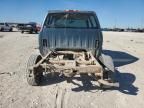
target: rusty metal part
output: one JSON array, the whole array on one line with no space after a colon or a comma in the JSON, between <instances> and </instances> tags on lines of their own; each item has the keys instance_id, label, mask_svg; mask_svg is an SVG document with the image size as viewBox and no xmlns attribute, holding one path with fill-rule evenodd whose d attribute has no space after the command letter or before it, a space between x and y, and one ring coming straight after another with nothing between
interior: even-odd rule
<instances>
[{"instance_id":1,"label":"rusty metal part","mask_svg":"<svg viewBox=\"0 0 144 108\"><path fill-rule=\"evenodd\" d=\"M108 88L115 87L119 87L119 83L112 83L108 80L99 79L98 82L101 87L102 84L102 88Z\"/></svg>"},{"instance_id":2,"label":"rusty metal part","mask_svg":"<svg viewBox=\"0 0 144 108\"><path fill-rule=\"evenodd\" d=\"M99 66L93 65L83 66L69 67L65 66L61 66L55 65L57 66L46 64L41 64L41 65L44 69L45 67L49 68L53 69L52 68L57 72L61 72L61 71L65 72L65 70L68 71L68 69L70 73L71 71L71 70L75 73L79 74L82 73L97 73L97 75L101 75L102 71L102 68Z\"/></svg>"},{"instance_id":3,"label":"rusty metal part","mask_svg":"<svg viewBox=\"0 0 144 108\"><path fill-rule=\"evenodd\" d=\"M43 56L42 58L37 64L32 67L33 68L37 68L35 67L41 66L39 65L43 63L42 62L48 58L48 57L52 52L51 51L48 53L47 54L44 58Z\"/></svg>"},{"instance_id":4,"label":"rusty metal part","mask_svg":"<svg viewBox=\"0 0 144 108\"><path fill-rule=\"evenodd\" d=\"M68 63L68 60L49 60L49 63L52 63L52 64L60 64L60 65L65 65L66 63ZM75 61L77 64L83 64L83 65L95 65L96 63L94 61L86 61L86 60L85 61L79 61L79 60L77 60ZM72 61L72 60L71 61ZM74 61L74 60L73 60ZM70 61L69 62L70 62Z\"/></svg>"},{"instance_id":5,"label":"rusty metal part","mask_svg":"<svg viewBox=\"0 0 144 108\"><path fill-rule=\"evenodd\" d=\"M103 86L103 88L115 87L119 87L118 83L113 83L108 80L104 79L103 78L104 70L103 68L95 58L92 54L91 52L83 52L65 51L59 51L55 53L56 55L54 57L50 55L54 53L52 52L50 52L44 57L35 65L29 68L29 69L33 70L40 67L46 72L54 74L55 72L59 72L59 73L64 75L69 78L72 77L77 74L87 73L88 74L92 74L96 77L98 82L100 86ZM72 60L69 60L69 56L70 54L70 57L73 57ZM68 58L64 59L64 56L68 57Z\"/></svg>"}]
</instances>

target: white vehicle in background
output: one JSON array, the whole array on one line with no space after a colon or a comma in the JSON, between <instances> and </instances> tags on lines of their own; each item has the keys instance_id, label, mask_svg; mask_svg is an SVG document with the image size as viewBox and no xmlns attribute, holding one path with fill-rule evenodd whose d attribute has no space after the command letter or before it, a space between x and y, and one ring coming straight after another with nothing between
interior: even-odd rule
<instances>
[{"instance_id":1,"label":"white vehicle in background","mask_svg":"<svg viewBox=\"0 0 144 108\"><path fill-rule=\"evenodd\" d=\"M14 29L6 23L0 23L0 31L12 31Z\"/></svg>"}]
</instances>

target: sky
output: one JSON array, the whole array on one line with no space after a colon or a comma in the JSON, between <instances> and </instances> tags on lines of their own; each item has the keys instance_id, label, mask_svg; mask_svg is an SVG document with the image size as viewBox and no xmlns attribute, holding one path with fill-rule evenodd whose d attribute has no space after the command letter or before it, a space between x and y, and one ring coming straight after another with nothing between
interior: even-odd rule
<instances>
[{"instance_id":1,"label":"sky","mask_svg":"<svg viewBox=\"0 0 144 108\"><path fill-rule=\"evenodd\" d=\"M0 22L37 22L41 24L44 20L45 17L48 12L48 10L63 10L67 9L86 10L95 11L99 19L102 28L103 27L121 27L125 28L129 27L138 28L144 28L144 0L0 0Z\"/></svg>"}]
</instances>

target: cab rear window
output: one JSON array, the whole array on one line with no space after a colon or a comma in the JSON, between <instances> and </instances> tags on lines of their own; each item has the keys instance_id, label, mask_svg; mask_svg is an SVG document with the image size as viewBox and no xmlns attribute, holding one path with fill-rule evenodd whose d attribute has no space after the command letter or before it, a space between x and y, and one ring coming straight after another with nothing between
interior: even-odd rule
<instances>
[{"instance_id":1,"label":"cab rear window","mask_svg":"<svg viewBox=\"0 0 144 108\"><path fill-rule=\"evenodd\" d=\"M49 28L97 28L98 26L96 22L96 20L93 14L89 14L77 13L57 13L53 14L50 14L48 15L44 25Z\"/></svg>"}]
</instances>

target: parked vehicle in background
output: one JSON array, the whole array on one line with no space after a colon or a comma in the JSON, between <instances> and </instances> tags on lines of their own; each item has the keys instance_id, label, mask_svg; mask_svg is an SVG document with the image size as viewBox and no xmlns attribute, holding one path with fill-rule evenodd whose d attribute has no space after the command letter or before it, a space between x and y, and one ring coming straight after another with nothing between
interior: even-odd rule
<instances>
[{"instance_id":1,"label":"parked vehicle in background","mask_svg":"<svg viewBox=\"0 0 144 108\"><path fill-rule=\"evenodd\" d=\"M0 23L0 31L12 31L14 29L6 23Z\"/></svg>"},{"instance_id":2,"label":"parked vehicle in background","mask_svg":"<svg viewBox=\"0 0 144 108\"><path fill-rule=\"evenodd\" d=\"M120 32L124 32L124 29L120 28L113 28L112 31Z\"/></svg>"},{"instance_id":3,"label":"parked vehicle in background","mask_svg":"<svg viewBox=\"0 0 144 108\"><path fill-rule=\"evenodd\" d=\"M19 29L21 32L22 33L26 32L31 33L38 33L39 29L38 31L37 24L35 23L28 23L26 24L25 24L19 27Z\"/></svg>"},{"instance_id":4,"label":"parked vehicle in background","mask_svg":"<svg viewBox=\"0 0 144 108\"><path fill-rule=\"evenodd\" d=\"M20 32L21 28L23 28L25 24L24 23L20 23L19 25L18 23L16 28L17 28Z\"/></svg>"},{"instance_id":5,"label":"parked vehicle in background","mask_svg":"<svg viewBox=\"0 0 144 108\"><path fill-rule=\"evenodd\" d=\"M41 29L41 25L37 24L36 26L38 31L38 33Z\"/></svg>"}]
</instances>

